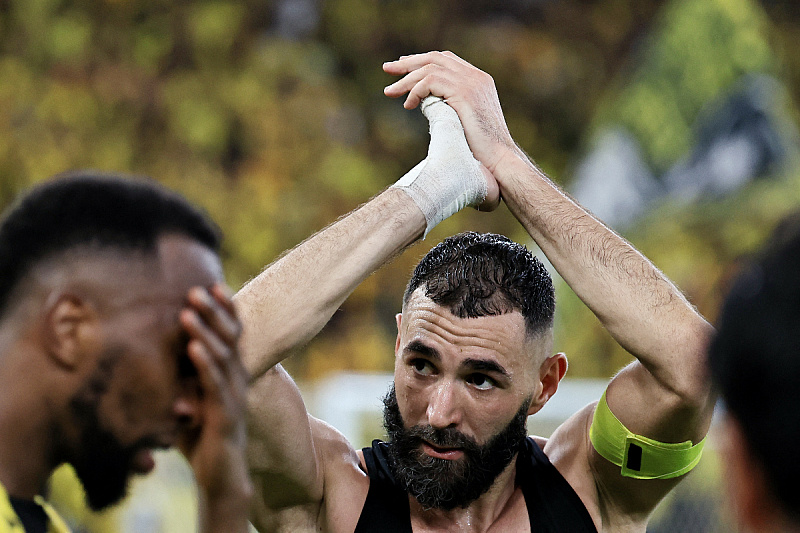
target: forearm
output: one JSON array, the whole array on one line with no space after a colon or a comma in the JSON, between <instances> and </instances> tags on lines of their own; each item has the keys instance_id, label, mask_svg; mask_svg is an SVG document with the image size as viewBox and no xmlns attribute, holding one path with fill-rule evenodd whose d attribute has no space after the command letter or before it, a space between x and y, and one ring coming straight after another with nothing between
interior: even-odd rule
<instances>
[{"instance_id":1,"label":"forearm","mask_svg":"<svg viewBox=\"0 0 800 533\"><path fill-rule=\"evenodd\" d=\"M702 354L710 326L693 308L679 291L653 264L626 241L595 218L557 187L525 156L506 157L495 170L504 200L562 277L622 346L635 356L663 387L682 391L697 387L696 376L704 376Z\"/></svg>"},{"instance_id":2,"label":"forearm","mask_svg":"<svg viewBox=\"0 0 800 533\"><path fill-rule=\"evenodd\" d=\"M249 519L250 493L244 494L239 498L210 498L201 492L198 496L200 507L203 511L199 519L199 531L206 533L246 533L250 531Z\"/></svg>"},{"instance_id":3,"label":"forearm","mask_svg":"<svg viewBox=\"0 0 800 533\"><path fill-rule=\"evenodd\" d=\"M242 357L252 378L261 375L316 335L353 290L373 272L420 237L425 229L426 221L421 211L403 191L393 188L385 191L363 206L310 238L269 266L259 275L244 286L234 298L243 324Z\"/></svg>"}]
</instances>

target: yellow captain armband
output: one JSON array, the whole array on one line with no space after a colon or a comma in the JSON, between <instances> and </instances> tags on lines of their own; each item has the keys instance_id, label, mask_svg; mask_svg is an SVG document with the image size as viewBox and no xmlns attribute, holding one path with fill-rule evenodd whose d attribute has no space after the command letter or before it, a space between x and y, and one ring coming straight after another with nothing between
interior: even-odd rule
<instances>
[{"instance_id":1,"label":"yellow captain armband","mask_svg":"<svg viewBox=\"0 0 800 533\"><path fill-rule=\"evenodd\" d=\"M612 463L621 467L622 476L638 479L669 479L685 474L695 467L699 461L707 438L694 445L689 441L678 443L664 443L630 432L609 409L604 392L596 408L590 431L590 439L595 450L603 457Z\"/></svg>"}]
</instances>

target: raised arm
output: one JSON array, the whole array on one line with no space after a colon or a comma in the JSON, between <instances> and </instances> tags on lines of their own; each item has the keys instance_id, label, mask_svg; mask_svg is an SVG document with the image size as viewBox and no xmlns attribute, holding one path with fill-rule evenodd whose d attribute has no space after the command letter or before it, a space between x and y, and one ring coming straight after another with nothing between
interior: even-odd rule
<instances>
[{"instance_id":1,"label":"raised arm","mask_svg":"<svg viewBox=\"0 0 800 533\"><path fill-rule=\"evenodd\" d=\"M324 496L323 489L336 481L325 483L326 474L341 478L358 477L358 462L352 449L342 436L308 414L298 389L279 362L316 335L355 287L388 259L416 240L424 232L425 220L421 212L404 192L398 189L388 189L363 206L312 237L271 265L237 294L236 301L243 323L242 351L254 382L251 386L249 402L249 464L256 488L256 526L263 531L271 530L265 524L278 512L290 512L298 506L312 506L308 513L317 515ZM326 467L327 457L338 458L346 463Z\"/></svg>"},{"instance_id":2,"label":"raised arm","mask_svg":"<svg viewBox=\"0 0 800 533\"><path fill-rule=\"evenodd\" d=\"M324 230L316 234L280 258L242 288L234 297L245 327L242 342L243 360L252 377L260 376L316 335L348 296L365 278L444 219L467 205L480 205L485 209L493 209L499 201L497 186L493 178L471 157L457 114L439 99L431 99L422 108L430 122L431 140L428 157L410 171L393 186Z\"/></svg>"},{"instance_id":3,"label":"raised arm","mask_svg":"<svg viewBox=\"0 0 800 533\"><path fill-rule=\"evenodd\" d=\"M333 489L340 483L354 487L359 474L357 455L337 431L308 415L295 385L279 363L317 334L352 291L374 271L419 238L439 221L466 205L474 205L487 198L489 207L499 201L497 187L493 180L471 156L455 112L440 101L429 101L425 113L431 123L431 142L428 157L393 186L289 252L267 268L236 295L235 300L243 325L242 355L254 382L250 395L250 463L262 512L301 505L318 506L329 492L343 499L349 495Z\"/></svg>"},{"instance_id":4,"label":"raised arm","mask_svg":"<svg viewBox=\"0 0 800 533\"><path fill-rule=\"evenodd\" d=\"M432 53L406 57L383 66L387 72L404 76L384 91L391 97L409 93L404 106L412 109L428 92L442 97L459 113L473 154L494 174L505 202L568 284L601 321L615 339L638 359L613 379L606 396L610 409L631 432L664 442L701 441L707 430L714 401L704 367L703 353L711 328L676 288L649 260L556 187L514 142L506 126L492 78L451 53ZM571 449L569 460L580 454L589 461L598 482L614 488L608 497L634 513L647 513L672 485L668 483L652 483L643 491L640 483L620 479L620 469L609 468L587 443L592 414L591 408L554 435L548 444L550 457L564 457L559 447ZM583 442L575 448L575 439Z\"/></svg>"},{"instance_id":5,"label":"raised arm","mask_svg":"<svg viewBox=\"0 0 800 533\"><path fill-rule=\"evenodd\" d=\"M354 289L385 262L421 237L425 227L425 218L408 195L396 188L390 188L324 230L316 234L267 267L261 274L249 282L236 294L235 299L244 326L242 352L246 366L252 377L260 376L315 336Z\"/></svg>"}]
</instances>

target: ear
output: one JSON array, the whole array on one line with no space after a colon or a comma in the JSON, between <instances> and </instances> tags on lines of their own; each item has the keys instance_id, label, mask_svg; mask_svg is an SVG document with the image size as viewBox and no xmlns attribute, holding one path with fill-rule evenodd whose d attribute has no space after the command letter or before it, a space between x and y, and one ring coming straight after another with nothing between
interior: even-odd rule
<instances>
[{"instance_id":1,"label":"ear","mask_svg":"<svg viewBox=\"0 0 800 533\"><path fill-rule=\"evenodd\" d=\"M721 450L726 467L725 479L732 508L737 511L740 522L753 531L770 531L780 513L775 504L775 498L771 496L771 491L762 468L750 452L749 447L745 439L738 422L727 414L723 425L724 443Z\"/></svg>"},{"instance_id":2,"label":"ear","mask_svg":"<svg viewBox=\"0 0 800 533\"><path fill-rule=\"evenodd\" d=\"M46 351L53 359L58 364L66 368L74 368L80 363L82 355L99 346L99 330L97 320L97 314L93 306L84 299L74 294L61 292L51 294L47 301L44 322L44 333L43 337Z\"/></svg>"},{"instance_id":3,"label":"ear","mask_svg":"<svg viewBox=\"0 0 800 533\"><path fill-rule=\"evenodd\" d=\"M529 408L528 415L532 415L540 410L555 393L561 380L566 373L568 366L567 357L562 353L558 353L544 360L540 368L539 379L541 386L538 395L534 397Z\"/></svg>"}]
</instances>

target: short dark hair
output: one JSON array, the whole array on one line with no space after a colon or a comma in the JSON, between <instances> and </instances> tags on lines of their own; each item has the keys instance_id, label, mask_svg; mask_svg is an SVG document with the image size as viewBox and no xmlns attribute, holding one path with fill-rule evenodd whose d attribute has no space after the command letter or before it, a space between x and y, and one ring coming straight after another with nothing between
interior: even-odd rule
<instances>
[{"instance_id":1,"label":"short dark hair","mask_svg":"<svg viewBox=\"0 0 800 533\"><path fill-rule=\"evenodd\" d=\"M718 330L708 352L712 375L728 411L738 422L751 451L763 468L770 487L787 514L800 523L800 496L795 488L800 474L800 463L797 459L797 450L800 445L800 425L796 421L800 409L800 216L796 214L783 223L774 234L772 242L758 258L739 275L726 298L718 323Z\"/></svg>"},{"instance_id":2,"label":"short dark hair","mask_svg":"<svg viewBox=\"0 0 800 533\"><path fill-rule=\"evenodd\" d=\"M169 233L175 233L189 237L218 252L221 239L219 230L210 219L181 196L148 178L86 171L78 171L57 176L36 186L21 197L5 212L0 223L0 317L6 312L11 294L34 266L78 246L91 246L100 249L109 247L148 252L154 251L159 237Z\"/></svg>"},{"instance_id":3,"label":"short dark hair","mask_svg":"<svg viewBox=\"0 0 800 533\"><path fill-rule=\"evenodd\" d=\"M552 327L555 308L555 298L552 280L544 266L527 248L501 235L486 233L465 232L445 239L424 256L415 269L405 291L404 305L418 287L424 286L426 295L439 305L446 307L455 315L461 318L469 318L500 315L517 310L524 316L528 335L536 335Z\"/></svg>"}]
</instances>

